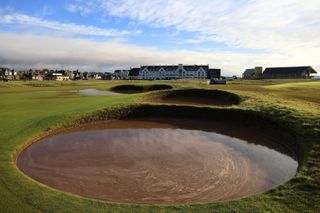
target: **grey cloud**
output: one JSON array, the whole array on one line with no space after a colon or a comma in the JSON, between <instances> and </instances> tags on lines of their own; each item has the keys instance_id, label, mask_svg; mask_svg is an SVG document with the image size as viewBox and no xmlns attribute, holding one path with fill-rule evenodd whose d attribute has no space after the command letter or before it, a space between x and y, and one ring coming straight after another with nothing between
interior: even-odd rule
<instances>
[{"instance_id":1,"label":"grey cloud","mask_svg":"<svg viewBox=\"0 0 320 213\"><path fill-rule=\"evenodd\" d=\"M208 51L193 51L181 50L163 51L156 48L147 48L119 42L101 42L84 39L74 39L70 38L28 35L23 34L5 33L0 33L0 61L1 65L5 65L22 68L41 68L45 67L50 68L75 68L90 71L109 71L114 68L121 67L137 66L145 64L176 64L180 63L189 64L209 64L213 67L223 68L225 74L240 74L245 68L257 65L267 66L278 65L299 65L307 63L313 65L318 62L316 57L307 59L288 56L280 54L244 54L225 51L218 51L214 52Z\"/></svg>"}]
</instances>

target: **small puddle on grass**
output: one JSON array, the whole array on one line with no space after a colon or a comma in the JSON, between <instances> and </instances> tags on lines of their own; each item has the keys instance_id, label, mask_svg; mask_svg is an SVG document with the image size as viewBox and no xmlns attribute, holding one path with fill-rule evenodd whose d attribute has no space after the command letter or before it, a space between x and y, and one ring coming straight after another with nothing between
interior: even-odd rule
<instances>
[{"instance_id":1,"label":"small puddle on grass","mask_svg":"<svg viewBox=\"0 0 320 213\"><path fill-rule=\"evenodd\" d=\"M79 90L76 90L76 92L78 92L80 94L89 96L96 95L104 96L113 95L120 95L120 93L113 92L105 90L89 89L83 89Z\"/></svg>"},{"instance_id":2,"label":"small puddle on grass","mask_svg":"<svg viewBox=\"0 0 320 213\"><path fill-rule=\"evenodd\" d=\"M77 90L49 90L33 91L28 93L76 93L87 96L96 96L94 95L101 96L120 95L122 94L106 90L88 89L81 89Z\"/></svg>"}]
</instances>

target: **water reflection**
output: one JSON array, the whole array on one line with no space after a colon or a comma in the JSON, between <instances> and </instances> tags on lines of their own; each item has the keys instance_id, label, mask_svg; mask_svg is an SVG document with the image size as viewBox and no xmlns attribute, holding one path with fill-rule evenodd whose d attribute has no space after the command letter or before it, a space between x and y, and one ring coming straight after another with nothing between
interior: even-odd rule
<instances>
[{"instance_id":1,"label":"water reflection","mask_svg":"<svg viewBox=\"0 0 320 213\"><path fill-rule=\"evenodd\" d=\"M89 96L96 96L94 95L101 96L119 95L121 94L119 93L118 93L106 90L90 89L81 89L77 90L47 90L37 91L27 92L30 93L78 93L82 95Z\"/></svg>"},{"instance_id":2,"label":"water reflection","mask_svg":"<svg viewBox=\"0 0 320 213\"><path fill-rule=\"evenodd\" d=\"M79 90L76 90L76 92L78 92L80 94L89 96L96 95L104 96L115 95L119 95L120 93L113 92L105 90L89 89L83 89Z\"/></svg>"},{"instance_id":3,"label":"water reflection","mask_svg":"<svg viewBox=\"0 0 320 213\"><path fill-rule=\"evenodd\" d=\"M94 130L69 133L46 138L28 148L19 156L18 163L19 168L33 178L52 187L84 196L108 201L132 203L177 203L210 202L234 199L265 191L285 182L294 176L297 169L298 163L292 158L281 153L263 146L250 144L246 141L228 136L206 131L164 128L130 128L128 129Z\"/></svg>"}]
</instances>

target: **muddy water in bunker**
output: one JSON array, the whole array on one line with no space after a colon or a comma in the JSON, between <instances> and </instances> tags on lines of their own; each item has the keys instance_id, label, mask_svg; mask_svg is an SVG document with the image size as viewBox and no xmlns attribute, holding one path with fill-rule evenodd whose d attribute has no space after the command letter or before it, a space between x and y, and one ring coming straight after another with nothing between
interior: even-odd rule
<instances>
[{"instance_id":1,"label":"muddy water in bunker","mask_svg":"<svg viewBox=\"0 0 320 213\"><path fill-rule=\"evenodd\" d=\"M198 203L222 201L236 199L263 192L287 181L295 175L298 164L293 158L280 152L265 146L257 144L257 140L264 144L278 144L272 135L257 135L253 132L242 137L241 128L234 127L234 134L229 131L228 135L220 134L209 130L208 125L203 121L176 119L153 119L149 120L123 120L113 121L87 126L44 138L24 150L18 158L18 166L21 170L34 179L51 187L86 197L114 202L148 204ZM220 133L223 128L223 124L211 124L212 128L217 127ZM255 143L247 143L251 138Z\"/></svg>"}]
</instances>

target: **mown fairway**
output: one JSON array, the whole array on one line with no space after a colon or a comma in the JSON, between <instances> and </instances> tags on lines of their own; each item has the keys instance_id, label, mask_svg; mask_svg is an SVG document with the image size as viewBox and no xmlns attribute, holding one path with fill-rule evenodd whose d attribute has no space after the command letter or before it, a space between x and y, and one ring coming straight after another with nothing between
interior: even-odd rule
<instances>
[{"instance_id":1,"label":"mown fairway","mask_svg":"<svg viewBox=\"0 0 320 213\"><path fill-rule=\"evenodd\" d=\"M208 86L204 81L192 80L181 80L179 81L153 81L135 82L113 81L80 81L59 83L55 82L0 82L0 105L1 109L0 120L0 212L148 212L152 211L161 212L173 211L186 212L228 212L232 211L245 212L320 212L320 82L302 81L232 81L225 85ZM175 88L199 88L220 89L239 94L244 100L240 105L232 107L247 110L258 111L261 115L266 116L287 126L296 137L299 147L299 159L300 167L297 176L287 183L266 193L236 201L210 204L160 206L113 204L82 198L49 188L32 180L18 170L15 163L16 155L26 144L42 134L57 128L70 125L75 120L90 113L110 107L131 104L150 103L157 91L138 94L129 94L110 96L86 96L73 92L66 92L80 89L91 88L106 90L116 85L127 84L155 84L155 83L171 85Z\"/></svg>"}]
</instances>

